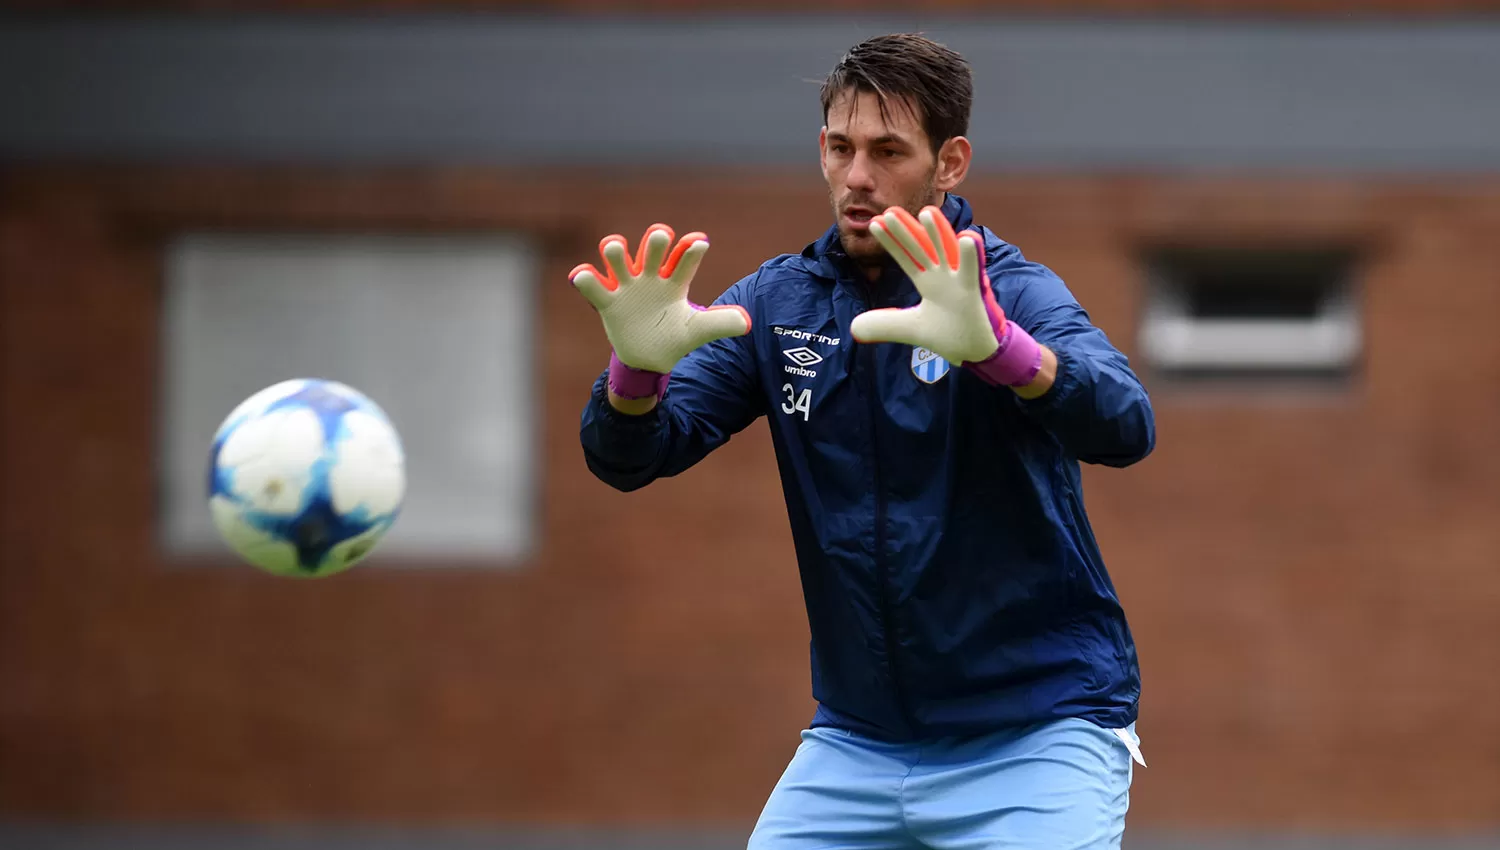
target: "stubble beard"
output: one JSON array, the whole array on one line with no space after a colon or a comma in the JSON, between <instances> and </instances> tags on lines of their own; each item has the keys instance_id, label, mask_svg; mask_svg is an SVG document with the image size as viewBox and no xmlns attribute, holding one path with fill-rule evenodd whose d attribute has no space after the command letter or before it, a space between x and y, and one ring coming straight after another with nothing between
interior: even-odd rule
<instances>
[{"instance_id":1,"label":"stubble beard","mask_svg":"<svg viewBox=\"0 0 1500 850\"><path fill-rule=\"evenodd\" d=\"M862 232L854 232L846 227L842 213L844 207L853 205L866 206L881 212L886 208L875 206L873 199L847 194L842 201L834 197L830 189L830 199L839 231L840 243L845 253L859 266L866 269L880 266L886 262L888 254L871 232L867 229ZM919 189L899 204L915 217L930 202L934 194L935 168Z\"/></svg>"}]
</instances>

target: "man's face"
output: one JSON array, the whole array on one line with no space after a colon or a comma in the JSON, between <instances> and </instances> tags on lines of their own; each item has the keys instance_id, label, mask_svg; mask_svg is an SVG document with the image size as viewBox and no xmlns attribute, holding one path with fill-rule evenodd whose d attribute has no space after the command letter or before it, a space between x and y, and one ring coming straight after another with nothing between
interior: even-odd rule
<instances>
[{"instance_id":1,"label":"man's face","mask_svg":"<svg viewBox=\"0 0 1500 850\"><path fill-rule=\"evenodd\" d=\"M829 109L826 126L820 134L821 162L844 251L862 265L877 265L886 253L868 229L871 218L892 206L902 206L914 215L925 205L939 203L941 192L936 184L938 162L913 103L891 100L883 117L876 94L848 91L836 99Z\"/></svg>"}]
</instances>

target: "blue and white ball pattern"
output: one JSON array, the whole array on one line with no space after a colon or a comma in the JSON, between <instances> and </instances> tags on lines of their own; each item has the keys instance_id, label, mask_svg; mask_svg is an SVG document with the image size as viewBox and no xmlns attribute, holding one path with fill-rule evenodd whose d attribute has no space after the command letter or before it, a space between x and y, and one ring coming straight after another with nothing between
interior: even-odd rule
<instances>
[{"instance_id":1,"label":"blue and white ball pattern","mask_svg":"<svg viewBox=\"0 0 1500 850\"><path fill-rule=\"evenodd\" d=\"M228 415L213 438L207 495L214 524L229 547L254 566L282 576L321 577L344 571L369 555L397 518L406 492L404 454L399 435L382 409L359 391L333 380L301 379L281 382L251 396Z\"/></svg>"}]
</instances>

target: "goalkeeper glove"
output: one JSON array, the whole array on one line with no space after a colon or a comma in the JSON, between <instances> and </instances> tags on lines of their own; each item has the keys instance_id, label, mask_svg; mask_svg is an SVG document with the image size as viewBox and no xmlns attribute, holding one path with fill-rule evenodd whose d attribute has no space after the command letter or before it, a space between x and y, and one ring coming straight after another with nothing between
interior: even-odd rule
<instances>
[{"instance_id":1,"label":"goalkeeper glove","mask_svg":"<svg viewBox=\"0 0 1500 850\"><path fill-rule=\"evenodd\" d=\"M883 308L865 312L854 319L850 330L858 342L895 342L926 348L950 362L968 368L990 385L1025 386L1034 379L1042 364L1042 348L1027 332L1008 319L996 301L987 275L982 235L972 230L957 234L945 216L935 206L925 207L916 218L901 207L891 207L870 222L870 231L909 277L922 298L919 304L908 308Z\"/></svg>"},{"instance_id":2,"label":"goalkeeper glove","mask_svg":"<svg viewBox=\"0 0 1500 850\"><path fill-rule=\"evenodd\" d=\"M670 226L655 223L645 232L635 258L630 257L624 237L614 233L600 241L600 250L607 274L590 264L580 264L569 273L570 280L598 312L613 348L607 385L618 397L633 399L663 396L668 375L678 361L691 351L715 339L746 335L751 329L751 318L744 308L733 304L706 308L687 300L688 287L709 245L706 235L698 231L683 236L667 255L675 234Z\"/></svg>"}]
</instances>

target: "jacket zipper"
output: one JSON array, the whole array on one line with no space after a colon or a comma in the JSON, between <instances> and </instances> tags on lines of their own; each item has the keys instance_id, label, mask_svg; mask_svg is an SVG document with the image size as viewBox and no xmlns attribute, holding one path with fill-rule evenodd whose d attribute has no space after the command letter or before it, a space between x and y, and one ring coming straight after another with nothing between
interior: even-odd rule
<instances>
[{"instance_id":1,"label":"jacket zipper","mask_svg":"<svg viewBox=\"0 0 1500 850\"><path fill-rule=\"evenodd\" d=\"M873 477L875 508L874 547L874 571L879 587L883 638L888 668L899 717L909 732L912 725L909 717L900 677L893 623L892 578L889 562L883 557L885 543L886 507L882 485L878 428L880 408L877 396L876 353L873 347L868 345L857 348L857 354L864 362L866 398L870 417L870 430L872 450L871 463ZM861 298L868 308L879 307L879 301L873 289L866 287Z\"/></svg>"}]
</instances>

